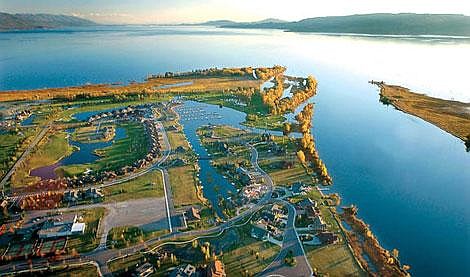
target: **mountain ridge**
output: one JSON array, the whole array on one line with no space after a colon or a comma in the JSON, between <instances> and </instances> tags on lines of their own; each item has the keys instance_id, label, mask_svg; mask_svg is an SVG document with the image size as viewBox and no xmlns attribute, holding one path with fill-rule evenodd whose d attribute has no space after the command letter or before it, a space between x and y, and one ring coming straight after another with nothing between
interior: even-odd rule
<instances>
[{"instance_id":1,"label":"mountain ridge","mask_svg":"<svg viewBox=\"0 0 470 277\"><path fill-rule=\"evenodd\" d=\"M25 13L9 14L11 13L0 12L0 31L24 30L45 29L50 29L64 27L70 27L93 26L98 24L93 21L74 16L64 15L59 15L42 13L38 14Z\"/></svg>"},{"instance_id":2,"label":"mountain ridge","mask_svg":"<svg viewBox=\"0 0 470 277\"><path fill-rule=\"evenodd\" d=\"M239 23L225 24L218 27L225 28L264 29L279 29L287 31L296 32L331 33L345 33L360 34L383 35L431 35L470 36L470 16L458 14L425 14L403 13L394 14L390 13L376 13L372 14L359 14L344 16L332 16L309 18L297 21L287 22L261 22Z\"/></svg>"}]
</instances>

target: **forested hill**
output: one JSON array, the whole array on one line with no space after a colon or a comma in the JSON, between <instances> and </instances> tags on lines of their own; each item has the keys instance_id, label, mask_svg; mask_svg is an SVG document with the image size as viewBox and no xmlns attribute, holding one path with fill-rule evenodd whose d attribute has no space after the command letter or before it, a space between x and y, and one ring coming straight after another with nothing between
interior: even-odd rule
<instances>
[{"instance_id":1,"label":"forested hill","mask_svg":"<svg viewBox=\"0 0 470 277\"><path fill-rule=\"evenodd\" d=\"M271 22L249 23L240 23L228 24L220 26L226 28L243 28L282 29L287 31L302 32L341 33L384 35L432 35L455 36L470 36L470 16L451 14L414 14L408 13L396 14L379 13L375 14L370 14L343 16L335 16L310 18L294 22Z\"/></svg>"},{"instance_id":2,"label":"forested hill","mask_svg":"<svg viewBox=\"0 0 470 277\"><path fill-rule=\"evenodd\" d=\"M73 16L62 15L42 14L12 14L0 12L0 31L17 30L45 29L64 27L69 27L92 26L97 24L92 21L85 19Z\"/></svg>"}]
</instances>

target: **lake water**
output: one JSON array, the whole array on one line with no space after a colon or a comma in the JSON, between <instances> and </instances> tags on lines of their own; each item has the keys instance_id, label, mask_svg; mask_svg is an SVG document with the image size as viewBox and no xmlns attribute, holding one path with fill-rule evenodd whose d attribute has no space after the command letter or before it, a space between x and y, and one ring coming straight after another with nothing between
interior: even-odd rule
<instances>
[{"instance_id":1,"label":"lake water","mask_svg":"<svg viewBox=\"0 0 470 277\"><path fill-rule=\"evenodd\" d=\"M287 33L279 31L231 30L200 27L174 27L121 26L90 29L5 33L0 34L0 90L26 89L106 82L125 82L144 79L148 74L190 70L218 66L268 66L279 64L287 66L289 74L304 76L312 74L319 80L318 95L310 101L316 103L313 130L319 152L334 180L333 190L342 194L343 204L356 203L360 213L386 248L399 248L402 262L412 266L411 272L417 276L470 276L470 209L468 205L470 194L470 154L466 153L462 142L428 123L380 104L377 88L366 83L372 79L402 85L439 97L470 102L470 85L467 68L470 63L470 41L462 39L399 38L359 37Z\"/></svg>"},{"instance_id":2,"label":"lake water","mask_svg":"<svg viewBox=\"0 0 470 277\"><path fill-rule=\"evenodd\" d=\"M58 178L54 170L60 166L73 165L92 163L100 158L94 151L98 149L102 149L108 147L112 145L114 141L126 138L126 130L120 127L115 129L115 135L113 139L105 142L87 143L75 141L68 138L69 144L73 146L76 150L69 155L63 158L56 163L55 164L37 168L31 170L30 175L39 177L44 180ZM68 129L67 132L72 135L74 129Z\"/></svg>"}]
</instances>

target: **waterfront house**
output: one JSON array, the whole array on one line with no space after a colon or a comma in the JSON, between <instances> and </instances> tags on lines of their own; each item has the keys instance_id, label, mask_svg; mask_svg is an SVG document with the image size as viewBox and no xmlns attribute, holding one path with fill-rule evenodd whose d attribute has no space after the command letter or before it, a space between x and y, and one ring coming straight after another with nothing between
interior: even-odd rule
<instances>
[{"instance_id":1,"label":"waterfront house","mask_svg":"<svg viewBox=\"0 0 470 277\"><path fill-rule=\"evenodd\" d=\"M316 236L320 241L323 244L333 244L337 242L338 242L339 239L337 235L331 232L322 232L316 235Z\"/></svg>"},{"instance_id":2,"label":"waterfront house","mask_svg":"<svg viewBox=\"0 0 470 277\"><path fill-rule=\"evenodd\" d=\"M207 266L206 271L206 277L226 277L225 268L224 264L219 260L214 260L216 261L213 261Z\"/></svg>"},{"instance_id":3,"label":"waterfront house","mask_svg":"<svg viewBox=\"0 0 470 277\"><path fill-rule=\"evenodd\" d=\"M149 276L155 272L155 269L153 265L149 263L144 263L136 268L135 274L132 275L140 277L145 277Z\"/></svg>"},{"instance_id":4,"label":"waterfront house","mask_svg":"<svg viewBox=\"0 0 470 277\"><path fill-rule=\"evenodd\" d=\"M169 276L172 277L196 277L201 275L199 274L198 273L196 267L190 264L184 264L177 267L171 272Z\"/></svg>"}]
</instances>

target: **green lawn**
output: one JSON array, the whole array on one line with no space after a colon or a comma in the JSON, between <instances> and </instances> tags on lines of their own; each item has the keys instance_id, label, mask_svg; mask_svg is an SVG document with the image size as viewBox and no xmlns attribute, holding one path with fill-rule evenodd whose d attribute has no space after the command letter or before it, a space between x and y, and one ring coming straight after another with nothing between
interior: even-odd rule
<instances>
[{"instance_id":1,"label":"green lawn","mask_svg":"<svg viewBox=\"0 0 470 277\"><path fill-rule=\"evenodd\" d=\"M131 165L136 161L142 158L147 154L149 146L149 139L145 132L145 128L142 124L135 122L127 122L119 125L116 127L123 127L126 131L126 137L122 139L117 140L110 146L96 151L100 158L95 162L91 164L84 164L64 166L57 169L59 173L65 176L72 176L84 172L88 167L96 172L115 170L119 169L127 165Z\"/></svg>"},{"instance_id":2,"label":"green lawn","mask_svg":"<svg viewBox=\"0 0 470 277\"><path fill-rule=\"evenodd\" d=\"M197 196L196 183L194 178L195 170L193 165L185 165L187 166L175 167L168 169L173 196L175 206L181 206L195 204L200 202Z\"/></svg>"},{"instance_id":3,"label":"green lawn","mask_svg":"<svg viewBox=\"0 0 470 277\"><path fill-rule=\"evenodd\" d=\"M89 252L97 247L99 243L99 235L97 238L97 231L100 219L102 218L105 212L105 208L96 208L92 209L88 209L75 212L83 217L85 224L86 222L85 234L77 236L70 238L67 242L67 251L70 252L76 251L79 253Z\"/></svg>"},{"instance_id":4,"label":"green lawn","mask_svg":"<svg viewBox=\"0 0 470 277\"><path fill-rule=\"evenodd\" d=\"M114 129L115 129L114 125L105 124L107 125L101 124L99 130L97 130L98 125L80 127L75 129L71 136L74 141L82 142L87 143L91 143L104 142L112 140L114 136L112 136L104 137L104 129L105 127L112 128L112 133L114 133Z\"/></svg>"},{"instance_id":5,"label":"green lawn","mask_svg":"<svg viewBox=\"0 0 470 277\"><path fill-rule=\"evenodd\" d=\"M120 202L132 199L136 199L154 197L163 197L164 195L163 185L162 178L160 171L156 170L148 173L137 178L118 185L116 185L104 188L103 191L105 195L105 202Z\"/></svg>"},{"instance_id":6,"label":"green lawn","mask_svg":"<svg viewBox=\"0 0 470 277\"><path fill-rule=\"evenodd\" d=\"M17 131L13 131L2 133L0 135L0 149L2 149L0 152L0 176L3 176L18 158L19 158L26 148L29 142L33 139L33 135L36 133L37 129L33 128L22 128Z\"/></svg>"}]
</instances>

